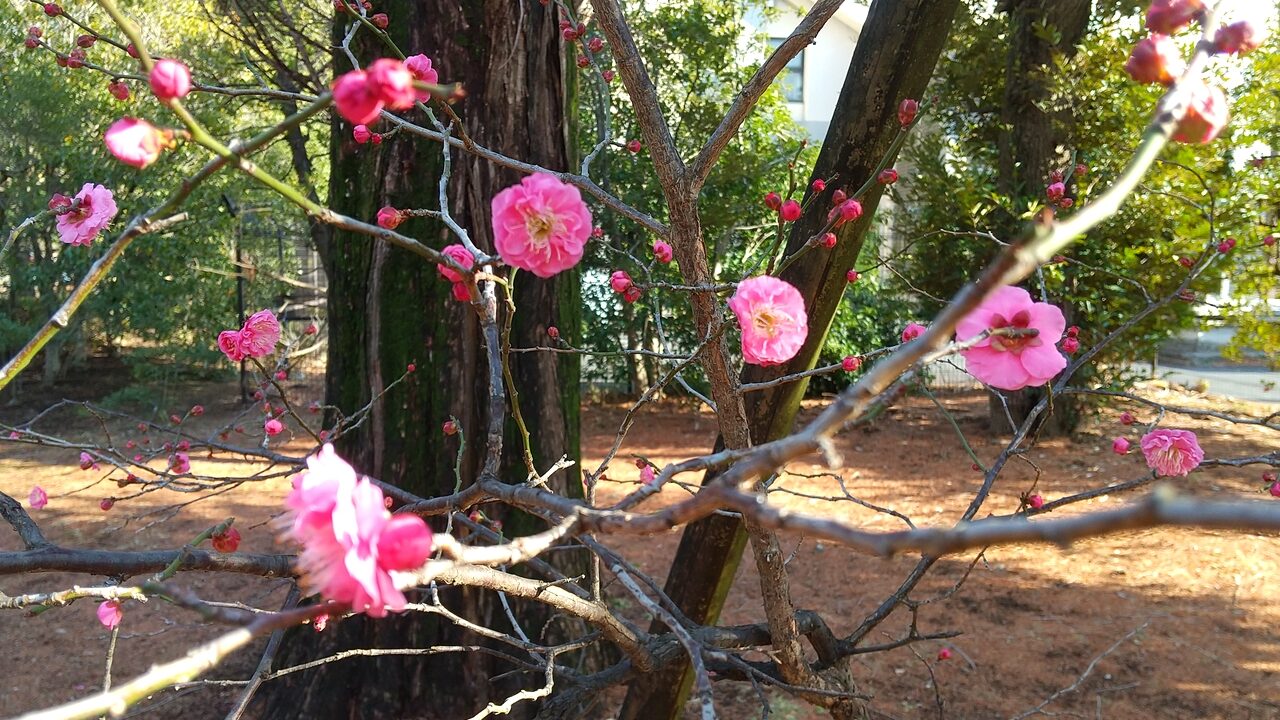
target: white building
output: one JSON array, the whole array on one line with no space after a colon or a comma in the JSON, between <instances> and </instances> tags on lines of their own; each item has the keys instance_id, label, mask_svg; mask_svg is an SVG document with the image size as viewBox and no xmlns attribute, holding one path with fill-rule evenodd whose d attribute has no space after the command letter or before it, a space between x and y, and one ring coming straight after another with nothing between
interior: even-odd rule
<instances>
[{"instance_id":1,"label":"white building","mask_svg":"<svg viewBox=\"0 0 1280 720\"><path fill-rule=\"evenodd\" d=\"M867 6L849 0L840 7L819 33L814 42L792 60L784 73L779 76L793 117L808 131L813 141L821 143L827 132L846 73L867 14ZM745 18L753 33L767 36L770 49L776 47L789 35L813 5L810 0L768 0L768 10L754 10Z\"/></svg>"}]
</instances>

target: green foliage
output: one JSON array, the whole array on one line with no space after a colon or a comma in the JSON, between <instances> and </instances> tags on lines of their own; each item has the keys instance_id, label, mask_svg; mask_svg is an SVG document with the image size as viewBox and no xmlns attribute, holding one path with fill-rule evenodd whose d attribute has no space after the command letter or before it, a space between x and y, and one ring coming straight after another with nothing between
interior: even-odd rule
<instances>
[{"instance_id":1,"label":"green foliage","mask_svg":"<svg viewBox=\"0 0 1280 720\"><path fill-rule=\"evenodd\" d=\"M1049 265L1026 286L1064 306L1069 322L1082 326L1081 344L1095 343L1149 304L1139 286L1156 298L1172 293L1187 275L1178 258L1196 258L1230 235L1239 239L1238 250L1216 262L1193 287L1200 298L1217 291L1222 277L1233 277L1236 297L1276 298L1275 251L1262 251L1263 221L1275 223L1275 160L1255 169L1246 157L1277 147L1278 100L1274 90L1275 44L1247 58L1217 58L1210 69L1229 90L1235 119L1218 140L1207 146L1172 145L1117 216L1097 228L1071 248L1068 261ZM960 19L930 92L936 99L926 123L905 154L912 175L896 198L904 207L901 230L911 246L901 261L902 274L933 297L919 300L923 313L932 313L995 255L1001 242L1044 208L1043 187L1003 193L999 148L1008 138L1000 119L1007 49L1006 16L967 11ZM1159 88L1135 85L1121 69L1129 49L1141 35L1132 4L1120 2L1119 9L1100 8L1084 41L1072 57L1058 56L1043 72L1052 94L1042 109L1056 116L1075 116L1061 166L1068 171L1077 162L1087 164L1087 173L1068 178L1068 195L1085 205L1119 173L1134 148L1159 96ZM1160 341L1199 322L1189 303L1174 302L1131 329L1100 358L1118 373L1125 361L1149 359ZM1276 357L1275 315L1257 303L1221 308L1222 314L1249 331L1242 338ZM1194 37L1183 40L1189 52Z\"/></svg>"},{"instance_id":2,"label":"green foliage","mask_svg":"<svg viewBox=\"0 0 1280 720\"><path fill-rule=\"evenodd\" d=\"M62 246L50 216L27 230L0 263L0 354L11 355L50 315L131 218L157 205L210 157L195 145L182 144L143 172L111 159L101 139L107 126L123 115L144 117L161 126L177 124L140 79L125 79L133 97L121 103L106 91L115 74L139 74L134 60L102 40L87 50L88 61L111 70L58 68L47 49L25 49L20 41L29 25L43 28L45 40L62 53L70 50L81 30L62 18L48 18L32 3L5 0L0 3L0 36L8 38L0 50L0 96L6 100L0 118L0 232L4 233L44 208L53 192L74 195L85 182L100 183L113 191L120 213L107 231L90 247ZM278 306L288 287L274 278L293 275L297 265L295 245L308 236L300 213L235 172L223 171L197 189L183 207L190 218L164 234L145 236L133 244L107 281L89 298L72 327L46 349L46 354L78 346L82 354L107 348L139 350L124 355L131 363L175 362L177 367L223 367L212 339L219 330L236 324L233 246L238 237L253 279L245 285L247 310ZM125 9L143 21L143 32L153 54L179 57L192 66L196 81L232 85L260 85L197 1L132 1ZM281 109L255 100L235 100L199 92L187 99L186 106L220 138L245 136L281 119ZM67 11L105 36L124 40L94 2L69 2ZM279 143L254 159L275 173L290 173L288 148ZM228 200L239 212L229 213Z\"/></svg>"}]
</instances>

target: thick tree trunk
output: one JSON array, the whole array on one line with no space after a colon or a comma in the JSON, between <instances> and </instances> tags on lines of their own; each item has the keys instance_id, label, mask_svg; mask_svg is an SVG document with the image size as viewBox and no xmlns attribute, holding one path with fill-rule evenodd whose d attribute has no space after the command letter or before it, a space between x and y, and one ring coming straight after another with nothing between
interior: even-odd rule
<instances>
[{"instance_id":1,"label":"thick tree trunk","mask_svg":"<svg viewBox=\"0 0 1280 720\"><path fill-rule=\"evenodd\" d=\"M320 248L328 278L329 345L326 401L348 414L361 408L414 362L417 371L375 403L367 421L339 441L339 452L360 471L428 497L452 492L456 482L471 483L482 456L485 397L484 346L472 307L451 299L449 285L421 258L363 236L337 231ZM408 54L423 52L432 58L444 82L463 81L468 97L456 107L471 138L497 151L555 169L568 168L563 62L554 9L527 2L518 13L504 0L467 0L457 3L421 3L414 0L388 0L377 7L392 18L391 35ZM462 718L520 686L521 676L495 684L490 678L511 669L478 652L348 659L289 676L268 686L264 718ZM355 145L351 125L334 116L329 205L355 217L372 219L381 206L436 209L442 160L441 145L399 132L378 145ZM511 356L511 369L525 420L532 433L532 453L541 471L563 455L578 459L578 373L573 356L525 353ZM435 615L414 613L375 621L359 615L317 633L306 627L289 634L275 665L283 667L352 648L424 648L432 646L478 644L481 640ZM510 338L515 347L541 343L553 323L573 343L579 326L578 276L565 272L548 282L523 273L515 283L517 311ZM520 175L454 151L449 191L450 212L480 247L492 252L488 201L500 189L518 182ZM492 594L442 587L440 600L452 611L476 623L502 631L511 631ZM455 241L437 221L411 218L399 230L438 248ZM504 465L512 482L526 479L520 439L512 426L505 445ZM443 436L440 425L451 415L459 420L467 439L460 480L453 472L461 438ZM552 482L561 492L581 495L577 467L561 472ZM386 52L364 32L353 51L365 62ZM541 638L542 615L520 615L529 635ZM507 518L508 533L534 525L529 518ZM332 35L336 47L346 32L346 18L339 18ZM350 69L343 54L336 53L335 72Z\"/></svg>"},{"instance_id":2,"label":"thick tree trunk","mask_svg":"<svg viewBox=\"0 0 1280 720\"><path fill-rule=\"evenodd\" d=\"M1029 199L1042 198L1051 171L1071 160L1066 147L1071 138L1074 121L1070 108L1054 113L1047 112L1043 106L1050 98L1050 81L1045 75L1056 52L1070 57L1087 29L1091 10L1091 0L1004 0L999 9L1009 15L1009 41L1004 92L1001 111L1002 126L1007 129L1000 138L998 183L1002 193L1011 199L1014 208L1023 208ZM1030 388L1005 394L1005 402L994 396L989 399L990 428L996 435L1007 435L1020 425L1044 394L1040 388ZM1074 429L1079 416L1069 398L1061 398L1051 414L1041 421L1040 433L1063 434ZM1011 238L1019 229L1020 219L1008 216L1002 234Z\"/></svg>"},{"instance_id":3,"label":"thick tree trunk","mask_svg":"<svg viewBox=\"0 0 1280 720\"><path fill-rule=\"evenodd\" d=\"M838 176L851 193L870 176L888 151L898 128L895 109L903 97L921 97L948 35L960 0L876 0L871 7L841 92L832 122L814 171L814 178ZM831 252L814 252L788 267L782 277L797 287L805 298L810 330L806 344L790 363L774 368L747 367L742 382L759 382L811 368L816 362L846 285L845 273L854 265L883 189L875 184L862 201L867 211L859 221L838 229L839 243ZM684 533L665 585L665 591L693 621L709 625L717 620L739 564L747 536L740 520L714 515L689 526ZM620 718L624 720L673 720L679 717L692 680L686 663L633 683ZM752 440L758 444L790 433L807 383L795 382L748 395L746 405ZM786 253L796 252L824 223L829 205L821 201L792 228Z\"/></svg>"}]
</instances>

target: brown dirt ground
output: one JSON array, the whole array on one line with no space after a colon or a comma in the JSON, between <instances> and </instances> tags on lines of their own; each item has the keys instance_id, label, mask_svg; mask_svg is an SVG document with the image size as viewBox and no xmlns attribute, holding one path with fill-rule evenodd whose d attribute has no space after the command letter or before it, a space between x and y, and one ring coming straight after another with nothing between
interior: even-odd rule
<instances>
[{"instance_id":1,"label":"brown dirt ground","mask_svg":"<svg viewBox=\"0 0 1280 720\"><path fill-rule=\"evenodd\" d=\"M1151 529L1082 543L1070 548L1019 546L989 550L954 597L921 608L921 632L959 631L950 661L936 662L939 643L859 657L854 671L873 708L895 719L936 717L969 718L1011 717L1074 684L1093 659L1144 622L1147 628L1100 661L1089 678L1045 708L1047 715L1093 718L1279 718L1280 610L1272 600L1280 590L1275 535ZM187 504L170 517L165 510L193 497L153 494L100 511L98 500L121 491L78 467L75 452L0 443L0 489L24 501L32 484L47 488L51 504L35 514L52 541L79 547L134 549L176 546L228 515L237 516L245 551L268 552L276 548L268 523L288 484L281 478L249 482L213 499ZM857 497L902 511L924 526L953 523L979 481L948 423L925 399L909 398L865 429L854 429L838 441L849 491ZM101 686L109 634L96 623L93 604L83 601L34 616L18 611L0 612L0 717L72 699ZM896 587L914 559L880 560L840 547L787 536L795 604L822 612L837 633L848 632ZM1043 471L1036 488L1048 499L1143 473L1140 453L1121 458L1110 453L1110 438L1124 429L1113 421L1118 409L1096 420L1074 439L1042 440L1028 456ZM639 453L660 465L707 451L714 437L712 418L683 406L667 404L645 410L601 492L604 503L634 488L638 472L628 460ZM128 605L113 669L118 682L219 633L187 611L155 601ZM187 574L179 581L200 596L271 608L283 601L284 582L215 574ZM1165 423L1196 430L1210 457L1268 452L1278 446L1276 433L1212 420L1175 420ZM236 697L235 689L199 685L157 693L147 717L210 718L224 716ZM1260 496L1259 468L1211 468L1171 483L1180 491L1201 496ZM845 502L830 502L778 493L772 499L795 509L841 517L881 532L902 528L901 521ZM1003 444L985 436L985 400L973 394L942 398L982 459L992 459ZM645 571L661 578L679 536L674 532L655 537L606 539ZM591 468L605 452L626 408L594 404L584 410L584 452ZM748 560L739 573L722 621L741 624L762 620L757 577ZM1029 463L1014 462L998 482L986 510L1007 513L1037 474ZM52 573L0 578L0 590L11 595L100 582L91 577ZM758 698L750 684L717 683L717 702L725 718L761 717ZM1184 392L1148 386L1143 392L1157 400L1259 415L1277 408L1208 399ZM938 564L913 597L927 599L956 585L974 557L959 556ZM825 716L782 693L767 692L772 718L803 720ZM820 496L839 494L833 478L786 476L780 488ZM210 678L244 678L255 666L261 643L235 655ZM262 469L221 458L201 461L196 470L228 475ZM234 415L234 405L209 402L198 427L210 428ZM910 618L900 611L883 624L879 643L903 633ZM1102 497L1065 512L1116 507L1125 497ZM229 385L192 391L191 401L234 394ZM83 416L63 424L67 436L93 430ZM15 533L0 529L0 551L20 548ZM685 492L671 487L650 505L675 501ZM789 469L810 474L826 469L799 462ZM616 600L623 613L641 618L633 603Z\"/></svg>"}]
</instances>

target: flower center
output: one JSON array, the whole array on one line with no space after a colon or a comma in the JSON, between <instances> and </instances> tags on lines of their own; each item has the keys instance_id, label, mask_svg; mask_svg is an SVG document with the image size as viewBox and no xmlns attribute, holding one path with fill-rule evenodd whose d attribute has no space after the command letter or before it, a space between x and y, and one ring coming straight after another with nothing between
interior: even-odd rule
<instances>
[{"instance_id":1,"label":"flower center","mask_svg":"<svg viewBox=\"0 0 1280 720\"><path fill-rule=\"evenodd\" d=\"M763 306L756 309L752 316L752 324L754 329L770 338L776 337L779 332L782 321L781 315L777 313L773 307L769 306Z\"/></svg>"},{"instance_id":2,"label":"flower center","mask_svg":"<svg viewBox=\"0 0 1280 720\"><path fill-rule=\"evenodd\" d=\"M82 222L88 218L92 212L92 197L87 195L80 200L79 207L75 208L68 212L70 220L77 223Z\"/></svg>"},{"instance_id":3,"label":"flower center","mask_svg":"<svg viewBox=\"0 0 1280 720\"><path fill-rule=\"evenodd\" d=\"M531 211L525 215L526 232L534 245L540 249L545 247L549 244L550 238L556 229L557 221L556 217L552 212L544 211Z\"/></svg>"},{"instance_id":4,"label":"flower center","mask_svg":"<svg viewBox=\"0 0 1280 720\"><path fill-rule=\"evenodd\" d=\"M1025 348L1038 347L1044 343L1035 335L1018 335L1012 336L998 335L991 338L990 347L999 351L1006 351L1020 354ZM1030 325L1030 312L1024 309L1017 312L1009 319L998 313L993 315L991 327L992 330L999 330L1007 328L1015 330L1027 330L1032 329Z\"/></svg>"}]
</instances>

